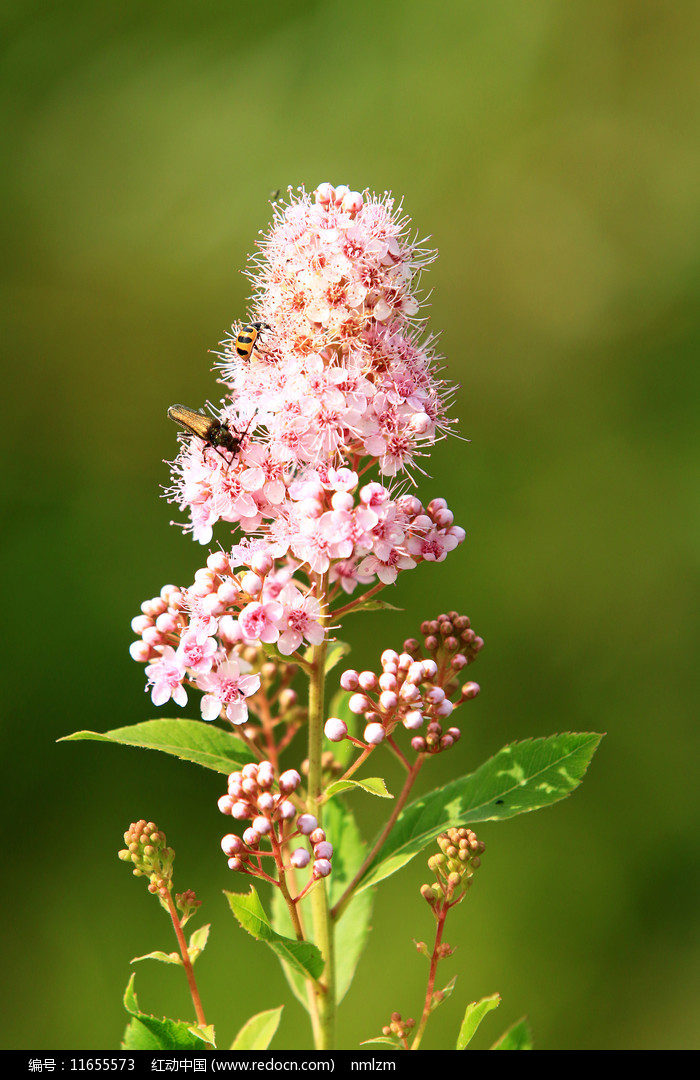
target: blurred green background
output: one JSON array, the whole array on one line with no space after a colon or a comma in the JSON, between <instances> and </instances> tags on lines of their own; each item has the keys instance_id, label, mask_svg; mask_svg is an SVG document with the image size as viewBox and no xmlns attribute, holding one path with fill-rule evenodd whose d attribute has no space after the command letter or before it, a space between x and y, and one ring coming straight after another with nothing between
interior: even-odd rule
<instances>
[{"instance_id":1,"label":"blurred green background","mask_svg":"<svg viewBox=\"0 0 700 1080\"><path fill-rule=\"evenodd\" d=\"M473 672L482 687L457 750L436 763L431 782L471 769L509 740L569 729L608 732L581 789L550 810L478 829L488 848L474 888L447 928L457 952L440 977L458 975L457 990L433 1018L425 1049L453 1046L465 1003L498 989L504 1004L481 1026L480 1049L527 1012L539 1049L697 1049L697 912L698 386L700 7L691 0L545 0L427 4L411 0L273 3L6 0L2 7L4 417L4 851L6 912L2 1048L107 1050L117 1047L126 1020L120 1000L136 954L173 947L168 918L116 857L125 827L140 816L157 820L178 852L176 888L195 888L215 929L198 971L207 1010L224 1048L249 1014L288 999L279 968L228 916L221 889L238 888L219 850L221 778L159 755L91 743L55 744L61 735L80 728L106 729L156 715L128 651L131 617L165 582L188 583L206 553L168 525L174 509L159 497L177 441L165 407L217 397L209 352L245 312L249 286L240 271L270 215L270 191L328 181L402 195L417 230L441 251L428 277L431 322L460 389L456 410L464 437L439 444L419 495L446 497L469 540L442 565L406 574L389 597L406 612L376 614L347 626L358 669L415 632L420 620L455 606L468 613L487 644ZM419 858L378 893L373 936L340 1018L341 1047L375 1036L392 1012L419 1015L428 966L411 944L432 934L430 914L416 891L429 872ZM191 1007L178 969L137 964L137 992L145 1011L190 1017ZM305 1014L291 1002L274 1044L281 1049L308 1045ZM371 832L379 804L356 798L357 811Z\"/></svg>"}]
</instances>

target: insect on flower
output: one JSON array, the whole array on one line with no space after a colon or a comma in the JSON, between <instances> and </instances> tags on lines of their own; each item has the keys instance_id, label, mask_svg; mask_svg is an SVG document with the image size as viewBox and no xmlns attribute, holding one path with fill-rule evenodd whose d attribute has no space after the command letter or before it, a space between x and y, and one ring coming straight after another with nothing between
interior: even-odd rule
<instances>
[{"instance_id":1,"label":"insect on flower","mask_svg":"<svg viewBox=\"0 0 700 1080\"><path fill-rule=\"evenodd\" d=\"M241 450L250 422L243 433L232 432L226 424L219 419L191 409L180 404L176 404L168 408L168 417L177 423L189 433L198 437L218 452L221 447L234 455Z\"/></svg>"},{"instance_id":2,"label":"insect on flower","mask_svg":"<svg viewBox=\"0 0 700 1080\"><path fill-rule=\"evenodd\" d=\"M253 322L241 330L237 336L235 342L235 350L237 355L244 360L250 359L260 333L264 329L271 329L268 323L261 322Z\"/></svg>"}]
</instances>

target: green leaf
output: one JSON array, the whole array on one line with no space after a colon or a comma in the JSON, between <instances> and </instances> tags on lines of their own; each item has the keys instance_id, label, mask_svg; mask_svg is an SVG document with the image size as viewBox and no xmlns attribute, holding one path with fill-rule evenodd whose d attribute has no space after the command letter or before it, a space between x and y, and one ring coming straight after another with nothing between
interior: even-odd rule
<instances>
[{"instance_id":1,"label":"green leaf","mask_svg":"<svg viewBox=\"0 0 700 1080\"><path fill-rule=\"evenodd\" d=\"M347 643L339 641L335 641L329 645L326 656L325 667L325 674L329 672L346 656L351 652L351 646Z\"/></svg>"},{"instance_id":2,"label":"green leaf","mask_svg":"<svg viewBox=\"0 0 700 1080\"><path fill-rule=\"evenodd\" d=\"M501 999L497 992L477 1002L473 1002L467 1006L456 1044L456 1050L464 1050L472 1039L485 1015L500 1005Z\"/></svg>"},{"instance_id":3,"label":"green leaf","mask_svg":"<svg viewBox=\"0 0 700 1080\"><path fill-rule=\"evenodd\" d=\"M313 944L282 936L273 929L255 890L252 885L248 894L225 893L233 913L243 929L257 940L264 941L278 957L286 962L306 979L318 980L323 970L324 963L320 950Z\"/></svg>"},{"instance_id":4,"label":"green leaf","mask_svg":"<svg viewBox=\"0 0 700 1080\"><path fill-rule=\"evenodd\" d=\"M396 1040L389 1037L383 1036L360 1041L360 1045L364 1046L365 1045L377 1044L390 1045L397 1051L401 1049L397 1044Z\"/></svg>"},{"instance_id":5,"label":"green leaf","mask_svg":"<svg viewBox=\"0 0 700 1080\"><path fill-rule=\"evenodd\" d=\"M334 847L332 872L328 880L331 906L337 903L356 874L367 854L366 842L362 837L354 816L342 798L336 798L323 808L323 824L328 836ZM335 927L336 973L337 1000L338 1004L350 988L356 969L369 937L374 899L374 891L368 890L360 894L356 894L343 912Z\"/></svg>"},{"instance_id":6,"label":"green leaf","mask_svg":"<svg viewBox=\"0 0 700 1080\"><path fill-rule=\"evenodd\" d=\"M253 755L238 737L206 722L183 719L156 719L102 733L87 731L76 732L57 741L95 740L158 750L195 763L221 773L228 774L255 760Z\"/></svg>"},{"instance_id":7,"label":"green leaf","mask_svg":"<svg viewBox=\"0 0 700 1080\"><path fill-rule=\"evenodd\" d=\"M364 612L376 610L383 610L400 612L404 610L384 600L371 598L366 601L360 602L357 606L352 608L344 613L346 615L353 614L357 612Z\"/></svg>"},{"instance_id":8,"label":"green leaf","mask_svg":"<svg viewBox=\"0 0 700 1080\"><path fill-rule=\"evenodd\" d=\"M126 1050L201 1051L215 1046L213 1026L203 1029L194 1024L165 1018L159 1018L143 1013L139 1010L134 987L135 976L131 975L124 997L124 1006L133 1017L127 1026L121 1047Z\"/></svg>"},{"instance_id":9,"label":"green leaf","mask_svg":"<svg viewBox=\"0 0 700 1080\"><path fill-rule=\"evenodd\" d=\"M530 1028L525 1017L523 1017L508 1029L504 1033L491 1048L491 1050L533 1050L533 1041Z\"/></svg>"},{"instance_id":10,"label":"green leaf","mask_svg":"<svg viewBox=\"0 0 700 1080\"><path fill-rule=\"evenodd\" d=\"M333 796L348 789L359 788L370 794L383 798L393 799L394 797L387 789L384 779L380 777L373 777L360 780L340 780L331 783L326 790L326 794L329 799Z\"/></svg>"},{"instance_id":11,"label":"green leaf","mask_svg":"<svg viewBox=\"0 0 700 1080\"><path fill-rule=\"evenodd\" d=\"M135 957L129 962L134 963L149 959L153 959L162 962L182 966L183 962L181 956L177 953L167 954L159 950L157 950L150 953Z\"/></svg>"},{"instance_id":12,"label":"green leaf","mask_svg":"<svg viewBox=\"0 0 700 1080\"><path fill-rule=\"evenodd\" d=\"M278 1027L284 1005L274 1009L266 1010L255 1015L248 1020L239 1031L232 1044L231 1050L238 1051L258 1051L267 1049Z\"/></svg>"},{"instance_id":13,"label":"green leaf","mask_svg":"<svg viewBox=\"0 0 700 1080\"><path fill-rule=\"evenodd\" d=\"M569 795L580 783L602 736L595 733L568 733L545 738L525 740L505 747L473 773L428 793L404 808L387 840L368 869L358 889L364 889L376 884L405 865L447 828L492 820L501 820L550 805Z\"/></svg>"},{"instance_id":14,"label":"green leaf","mask_svg":"<svg viewBox=\"0 0 700 1080\"><path fill-rule=\"evenodd\" d=\"M340 797L323 806L323 826L334 848L332 873L325 883L329 889L329 905L336 903L356 874L366 855L366 845L361 836L353 815ZM336 980L336 1001L340 1003L349 988L369 935L374 896L370 889L353 898L344 911L335 928ZM291 933L291 924L286 905L276 889L273 898L273 926L281 933ZM283 964L286 977L295 996L307 1011L309 1005L304 982L289 966Z\"/></svg>"},{"instance_id":15,"label":"green leaf","mask_svg":"<svg viewBox=\"0 0 700 1080\"><path fill-rule=\"evenodd\" d=\"M208 940L211 924L207 924L193 932L190 938L188 949L188 954L191 962L194 963L204 950Z\"/></svg>"}]
</instances>

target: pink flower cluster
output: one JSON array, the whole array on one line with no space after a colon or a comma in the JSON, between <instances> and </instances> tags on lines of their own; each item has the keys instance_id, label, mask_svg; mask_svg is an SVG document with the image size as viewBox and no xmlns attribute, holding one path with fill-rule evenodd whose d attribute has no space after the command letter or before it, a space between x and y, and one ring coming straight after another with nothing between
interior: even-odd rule
<instances>
[{"instance_id":1,"label":"pink flower cluster","mask_svg":"<svg viewBox=\"0 0 700 1080\"><path fill-rule=\"evenodd\" d=\"M385 740L399 724L412 733L420 731L426 725L425 734L414 734L410 744L416 753L436 753L450 748L462 736L459 727L443 728L443 723L457 707L479 695L479 685L471 680L459 685L459 674L476 656L483 646L483 640L475 635L468 618L453 611L423 624L426 651L431 655L424 659L418 642L412 638L407 641L401 654L389 648L381 654L382 672L347 670L340 677L340 687L352 694L347 703L350 712L363 717L365 722L363 737L366 746L376 746ZM326 721L325 734L331 742L340 742L348 736L348 725L337 716Z\"/></svg>"},{"instance_id":2,"label":"pink flower cluster","mask_svg":"<svg viewBox=\"0 0 700 1080\"><path fill-rule=\"evenodd\" d=\"M445 413L450 387L435 375L431 341L421 343L419 330L411 323L419 310L415 292L421 269L435 256L409 240L406 219L395 216L392 198L381 199L325 184L315 192L315 201L303 192L285 207L277 206L269 234L263 240L254 273L254 320L266 324L249 359L237 357L234 344L241 326L235 326L221 358L222 379L231 394L219 417L234 433L245 435L240 453L208 448L199 439L186 437L174 470L173 500L189 511L193 536L208 544L216 521L238 523L244 531L260 531L262 523L278 522L277 531L294 534L299 529L294 487L312 469L325 476L328 469L363 470L375 462L381 474L392 477L405 468L451 424Z\"/></svg>"},{"instance_id":3,"label":"pink flower cluster","mask_svg":"<svg viewBox=\"0 0 700 1080\"><path fill-rule=\"evenodd\" d=\"M313 860L312 879L326 877L330 873L333 848L315 817L307 813L297 814L296 806L290 797L302 781L299 773L293 769L282 772L276 784L274 766L267 759L258 764L251 763L228 776L228 792L217 801L220 811L238 821L250 820L251 824L246 828L241 836L231 833L223 837L221 844L230 868L254 874L262 872L262 856L275 857L281 870L281 848L297 837L305 837L312 848L302 845L290 852L288 868L303 869ZM261 846L266 838L270 850Z\"/></svg>"},{"instance_id":4,"label":"pink flower cluster","mask_svg":"<svg viewBox=\"0 0 700 1080\"><path fill-rule=\"evenodd\" d=\"M226 553L216 552L209 556L206 567L197 571L192 587L182 590L170 585L163 587L160 595L142 603L142 614L132 620L132 628L139 638L130 646L133 659L144 663L154 705L164 705L170 698L181 707L187 703L186 683L205 692L200 704L203 719L212 720L224 715L235 726L248 720L247 698L255 695L261 686L260 674L252 673L250 662L242 655L245 647L274 642L282 655L290 655L304 643L319 644L325 636L319 602L312 592L296 586L290 567L277 568L268 554L251 555L249 566L236 574ZM252 649L259 664L259 650Z\"/></svg>"},{"instance_id":5,"label":"pink flower cluster","mask_svg":"<svg viewBox=\"0 0 700 1080\"><path fill-rule=\"evenodd\" d=\"M324 184L311 197L303 192L278 206L256 262L253 318L262 326L247 359L235 354L236 326L221 360L222 379L230 392L218 418L236 438L230 443L189 433L182 434L170 497L189 513L191 534L202 544L209 544L217 521L238 525L246 535L230 550L213 552L188 589L165 586L159 597L146 601L132 625L139 639L130 647L133 658L144 663L154 704L187 703L187 686L201 690L203 719L225 717L236 726L245 722L259 688L264 651L286 657L324 641L329 619L359 587L376 592L422 562L440 562L466 538L443 498L424 504L392 479L449 428L445 407L450 388L435 375L431 341L422 341L413 321L418 311L416 292L420 271L434 256L409 239L406 220L394 212L393 201ZM374 467L381 479L365 475Z\"/></svg>"}]
</instances>

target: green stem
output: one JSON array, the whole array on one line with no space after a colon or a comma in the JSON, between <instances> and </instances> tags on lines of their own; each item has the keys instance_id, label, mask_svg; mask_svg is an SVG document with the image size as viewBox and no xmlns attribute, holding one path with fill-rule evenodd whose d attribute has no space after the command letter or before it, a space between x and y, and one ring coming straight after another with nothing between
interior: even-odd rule
<instances>
[{"instance_id":1,"label":"green stem","mask_svg":"<svg viewBox=\"0 0 700 1080\"><path fill-rule=\"evenodd\" d=\"M322 984L308 984L316 1050L333 1049L335 1032L335 966L333 928L326 882L321 879L311 891L310 896L314 941L321 951L325 962ZM308 738L308 808L321 824L322 788L322 744L325 715L325 669L327 642L325 637L323 642L312 649L309 695ZM322 608L322 616L327 617L327 575L314 575L314 587Z\"/></svg>"}]
</instances>

